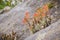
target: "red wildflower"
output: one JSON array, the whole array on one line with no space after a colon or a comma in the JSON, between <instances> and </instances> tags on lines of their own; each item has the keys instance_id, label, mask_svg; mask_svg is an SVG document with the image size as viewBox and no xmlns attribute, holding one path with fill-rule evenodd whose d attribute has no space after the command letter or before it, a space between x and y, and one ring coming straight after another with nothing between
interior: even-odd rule
<instances>
[{"instance_id":1,"label":"red wildflower","mask_svg":"<svg viewBox=\"0 0 60 40\"><path fill-rule=\"evenodd\" d=\"M37 17L40 15L38 13L33 13L35 14L32 16Z\"/></svg>"},{"instance_id":2,"label":"red wildflower","mask_svg":"<svg viewBox=\"0 0 60 40\"><path fill-rule=\"evenodd\" d=\"M41 13L41 9L39 8L36 10L39 15Z\"/></svg>"},{"instance_id":3,"label":"red wildflower","mask_svg":"<svg viewBox=\"0 0 60 40\"><path fill-rule=\"evenodd\" d=\"M45 17L47 15L44 13L42 13L42 17Z\"/></svg>"},{"instance_id":4,"label":"red wildflower","mask_svg":"<svg viewBox=\"0 0 60 40\"><path fill-rule=\"evenodd\" d=\"M22 21L24 23L26 23L27 22L25 17Z\"/></svg>"},{"instance_id":5,"label":"red wildflower","mask_svg":"<svg viewBox=\"0 0 60 40\"><path fill-rule=\"evenodd\" d=\"M25 17L28 19L30 16L28 11L25 12Z\"/></svg>"},{"instance_id":6,"label":"red wildflower","mask_svg":"<svg viewBox=\"0 0 60 40\"><path fill-rule=\"evenodd\" d=\"M48 5L47 4L43 6L43 11L47 12L48 10Z\"/></svg>"}]
</instances>

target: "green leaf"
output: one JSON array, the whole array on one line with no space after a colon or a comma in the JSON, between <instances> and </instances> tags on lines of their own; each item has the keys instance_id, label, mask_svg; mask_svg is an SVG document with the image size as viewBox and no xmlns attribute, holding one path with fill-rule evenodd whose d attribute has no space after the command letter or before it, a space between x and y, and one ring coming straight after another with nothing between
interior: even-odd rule
<instances>
[{"instance_id":1,"label":"green leaf","mask_svg":"<svg viewBox=\"0 0 60 40\"><path fill-rule=\"evenodd\" d=\"M0 5L0 9L3 9L5 6L6 5Z\"/></svg>"}]
</instances>

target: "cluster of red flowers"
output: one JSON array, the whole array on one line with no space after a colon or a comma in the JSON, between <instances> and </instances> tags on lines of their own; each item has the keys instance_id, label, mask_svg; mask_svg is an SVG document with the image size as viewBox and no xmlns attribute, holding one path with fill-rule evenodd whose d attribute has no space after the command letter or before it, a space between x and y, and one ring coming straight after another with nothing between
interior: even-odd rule
<instances>
[{"instance_id":1,"label":"cluster of red flowers","mask_svg":"<svg viewBox=\"0 0 60 40\"><path fill-rule=\"evenodd\" d=\"M44 5L42 8L38 8L35 13L34 13L32 18L30 18L30 13L28 11L25 12L25 16L24 16L24 19L22 20L25 25L26 23L29 24L29 28L31 30L33 29L33 27L36 27L34 25L36 23L37 25L38 21L40 21L40 19L42 19L46 17L46 12L48 12L48 5ZM32 23L30 23L31 21ZM34 20L33 20L34 19ZM32 21L31 20L32 20Z\"/></svg>"},{"instance_id":2,"label":"cluster of red flowers","mask_svg":"<svg viewBox=\"0 0 60 40\"><path fill-rule=\"evenodd\" d=\"M48 5L44 5L42 8L38 8L35 14L33 15L36 16L40 16L41 15L43 17L47 16L46 15L47 10L48 12Z\"/></svg>"},{"instance_id":3,"label":"cluster of red flowers","mask_svg":"<svg viewBox=\"0 0 60 40\"><path fill-rule=\"evenodd\" d=\"M34 12L33 18L37 18L41 16L44 17L46 16L46 12L48 11L48 5L47 4L45 5L41 8L38 8L35 13ZM27 18L28 20L30 17L30 14L27 10L25 13L25 16L23 20L23 23L26 23L27 22Z\"/></svg>"}]
</instances>

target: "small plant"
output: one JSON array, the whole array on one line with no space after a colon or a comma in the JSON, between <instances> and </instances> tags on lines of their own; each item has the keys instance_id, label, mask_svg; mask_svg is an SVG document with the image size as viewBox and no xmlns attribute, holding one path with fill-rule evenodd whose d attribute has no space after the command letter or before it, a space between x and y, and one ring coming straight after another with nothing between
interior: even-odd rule
<instances>
[{"instance_id":1,"label":"small plant","mask_svg":"<svg viewBox=\"0 0 60 40\"><path fill-rule=\"evenodd\" d=\"M50 10L53 6L54 8L54 3L49 3L48 6Z\"/></svg>"},{"instance_id":2,"label":"small plant","mask_svg":"<svg viewBox=\"0 0 60 40\"><path fill-rule=\"evenodd\" d=\"M0 40L17 40L16 32L11 31L13 32L12 33L8 35L6 34L2 34L2 37L1 35Z\"/></svg>"},{"instance_id":3,"label":"small plant","mask_svg":"<svg viewBox=\"0 0 60 40\"><path fill-rule=\"evenodd\" d=\"M31 33L34 33L40 30L45 28L51 24L51 18L46 14L49 10L49 8L47 4L45 4L42 8L38 8L34 14L32 18L31 19L29 14L31 14L29 12L25 12L25 16L23 21L25 25L26 24L29 25L29 31L30 29Z\"/></svg>"},{"instance_id":4,"label":"small plant","mask_svg":"<svg viewBox=\"0 0 60 40\"><path fill-rule=\"evenodd\" d=\"M17 5L16 0L13 1L15 2L14 4L12 0L0 0L0 10L6 8L4 7L8 6L12 8L16 5Z\"/></svg>"}]
</instances>

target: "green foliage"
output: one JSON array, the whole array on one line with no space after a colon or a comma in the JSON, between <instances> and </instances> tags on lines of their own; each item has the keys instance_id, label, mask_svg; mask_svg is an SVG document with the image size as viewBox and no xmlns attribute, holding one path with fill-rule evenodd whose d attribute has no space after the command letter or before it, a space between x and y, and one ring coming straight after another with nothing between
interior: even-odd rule
<instances>
[{"instance_id":1,"label":"green foliage","mask_svg":"<svg viewBox=\"0 0 60 40\"><path fill-rule=\"evenodd\" d=\"M0 9L3 9L5 6L6 5L0 5Z\"/></svg>"},{"instance_id":2,"label":"green foliage","mask_svg":"<svg viewBox=\"0 0 60 40\"><path fill-rule=\"evenodd\" d=\"M11 2L9 1L7 1L6 4L7 6L11 6Z\"/></svg>"},{"instance_id":3,"label":"green foliage","mask_svg":"<svg viewBox=\"0 0 60 40\"><path fill-rule=\"evenodd\" d=\"M0 9L2 9L6 6L4 2L1 0L0 3Z\"/></svg>"},{"instance_id":4,"label":"green foliage","mask_svg":"<svg viewBox=\"0 0 60 40\"><path fill-rule=\"evenodd\" d=\"M54 5L53 3L49 3L48 6L50 10Z\"/></svg>"},{"instance_id":5,"label":"green foliage","mask_svg":"<svg viewBox=\"0 0 60 40\"><path fill-rule=\"evenodd\" d=\"M12 0L7 1L5 0L6 1L0 0L0 10L7 6L10 6L12 8L16 5L12 4L14 5L11 4Z\"/></svg>"}]
</instances>

